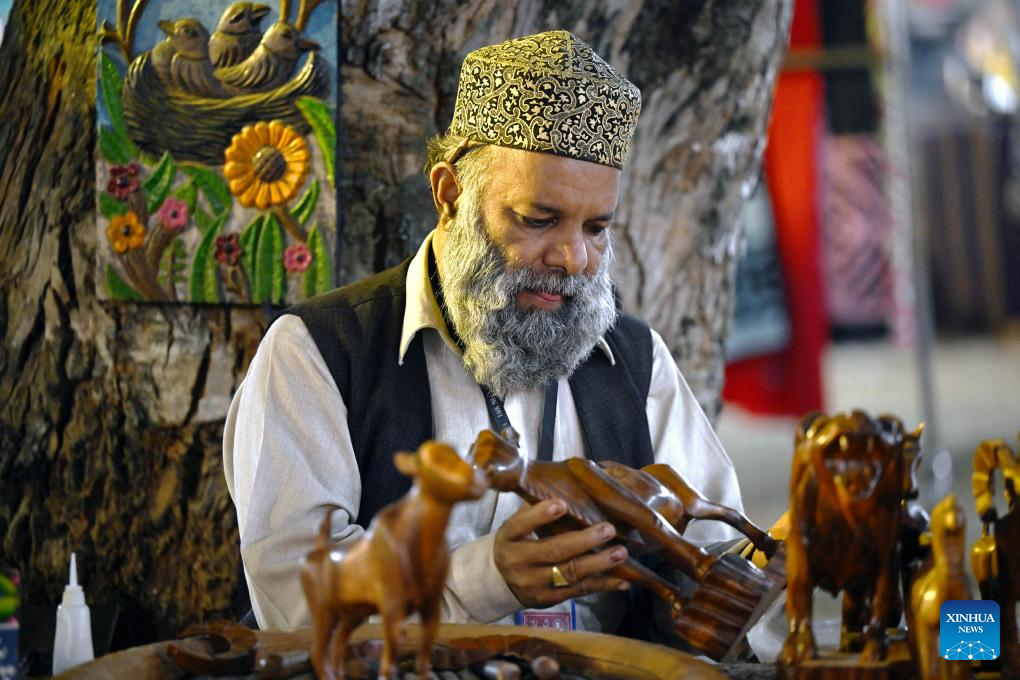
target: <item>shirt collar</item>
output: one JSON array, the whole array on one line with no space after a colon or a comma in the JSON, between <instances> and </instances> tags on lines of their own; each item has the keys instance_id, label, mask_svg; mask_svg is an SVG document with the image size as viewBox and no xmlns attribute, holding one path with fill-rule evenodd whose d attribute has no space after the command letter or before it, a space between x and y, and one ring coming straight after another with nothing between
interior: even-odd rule
<instances>
[{"instance_id":1,"label":"shirt collar","mask_svg":"<svg viewBox=\"0 0 1020 680\"><path fill-rule=\"evenodd\" d=\"M424 240L409 266L406 281L406 300L398 358L398 365L403 365L406 353L412 341L419 331L428 328L436 330L440 335L448 349L459 355L463 354L450 334L444 321L429 280L428 265L429 250L434 233L433 230ZM595 345L605 354L611 365L615 365L615 359L609 346L604 337L600 337Z\"/></svg>"}]
</instances>

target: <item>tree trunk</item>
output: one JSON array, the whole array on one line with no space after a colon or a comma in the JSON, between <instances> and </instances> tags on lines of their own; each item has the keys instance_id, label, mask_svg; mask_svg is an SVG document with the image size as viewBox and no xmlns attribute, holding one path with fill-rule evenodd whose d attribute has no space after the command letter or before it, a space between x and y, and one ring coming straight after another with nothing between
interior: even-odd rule
<instances>
[{"instance_id":1,"label":"tree trunk","mask_svg":"<svg viewBox=\"0 0 1020 680\"><path fill-rule=\"evenodd\" d=\"M645 0L620 3L609 0L532 0L527 2L403 0L380 5L353 1L344 7L341 39L344 64L345 181L341 189L347 217L342 264L344 278L356 279L397 262L414 250L436 221L422 169L424 138L446 128L451 120L460 62L469 50L505 39L560 27L576 33L642 90L643 108L621 187L617 226L615 278L626 310L646 320L662 334L707 414L714 419L719 410L723 370L723 345L732 316L735 267L742 245L738 217L757 180L778 65L786 43L793 0Z\"/></svg>"},{"instance_id":2,"label":"tree trunk","mask_svg":"<svg viewBox=\"0 0 1020 680\"><path fill-rule=\"evenodd\" d=\"M228 613L235 586L239 557L236 519L224 483L221 461L222 424L228 401L261 336L263 320L255 310L103 303L97 299L95 273L95 4L86 0L37 0L15 3L0 54L0 282L0 515L1 561L12 562L23 572L23 604L51 607L59 600L71 550L77 551L80 572L90 603L118 603L122 610L115 643L126 645L176 633L181 625L214 613Z\"/></svg>"},{"instance_id":3,"label":"tree trunk","mask_svg":"<svg viewBox=\"0 0 1020 680\"><path fill-rule=\"evenodd\" d=\"M102 303L96 297L95 266L95 4L86 0L15 0L0 55L0 396L0 561L12 562L24 573L23 602L49 607L59 600L71 549L77 551L90 603L119 603L123 613L114 644L127 645L174 634L182 625L230 611L238 565L236 519L223 481L220 442L225 411L267 323L258 309ZM460 61L470 48L558 26L575 31L642 88L645 105L620 197L616 275L627 310L645 317L663 334L710 415L717 411L722 368L721 348L732 311L732 281L740 238L736 218L757 174L772 88L790 14L790 0L537 2L403 0L390 3L342 2L343 86L340 189L345 218L342 275L348 282L395 263L414 250L434 223L434 212L422 174L423 139L449 124Z\"/></svg>"}]
</instances>

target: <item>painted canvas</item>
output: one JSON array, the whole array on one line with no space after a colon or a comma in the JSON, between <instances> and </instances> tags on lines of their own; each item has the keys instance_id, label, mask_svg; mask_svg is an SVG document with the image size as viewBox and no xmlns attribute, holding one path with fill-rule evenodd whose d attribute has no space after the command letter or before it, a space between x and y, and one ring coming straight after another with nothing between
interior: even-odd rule
<instances>
[{"instance_id":1,"label":"painted canvas","mask_svg":"<svg viewBox=\"0 0 1020 680\"><path fill-rule=\"evenodd\" d=\"M335 162L336 158L337 0L279 0L279 6L224 0L98 0L98 17L101 45L97 69L97 264L101 293L106 299L168 303L287 304L333 287L336 238Z\"/></svg>"}]
</instances>

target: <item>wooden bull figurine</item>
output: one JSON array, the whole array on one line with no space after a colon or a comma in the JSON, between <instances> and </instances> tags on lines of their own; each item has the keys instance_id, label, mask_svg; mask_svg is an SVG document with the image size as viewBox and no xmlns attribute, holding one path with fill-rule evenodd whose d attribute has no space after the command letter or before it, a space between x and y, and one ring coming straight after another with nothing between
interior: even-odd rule
<instances>
[{"instance_id":1,"label":"wooden bull figurine","mask_svg":"<svg viewBox=\"0 0 1020 680\"><path fill-rule=\"evenodd\" d=\"M1009 680L1020 680L1020 642L1018 638L1016 608L1020 593L1020 552L1015 546L1020 545L1020 506L1017 499L1020 494L1020 464L1004 439L982 441L973 458L972 488L975 498L977 513L983 524L982 534L971 550L972 568L983 599L995 599L999 604L1001 616L1002 678ZM1002 475L1007 511L1000 517L994 503L994 473L996 469ZM989 534L990 525L994 534Z\"/></svg>"},{"instance_id":2,"label":"wooden bull figurine","mask_svg":"<svg viewBox=\"0 0 1020 680\"><path fill-rule=\"evenodd\" d=\"M817 652L811 628L812 590L816 585L834 594L843 589L843 633L856 631L866 621L862 661L884 660L886 650L885 623L897 602L899 562L897 539L903 523L904 501L913 486L910 473L911 452L916 452L923 425L908 433L898 419L889 415L872 418L861 410L830 416L815 412L803 417L798 425L791 479L790 531L787 540L787 613L790 629L779 659L788 667L816 657Z\"/></svg>"},{"instance_id":3,"label":"wooden bull figurine","mask_svg":"<svg viewBox=\"0 0 1020 680\"><path fill-rule=\"evenodd\" d=\"M631 557L608 571L610 575L645 586L670 604L675 634L717 660L725 657L761 612L760 603L782 583L735 554L714 556L685 540L680 534L692 519L717 519L739 529L767 556L773 556L779 543L736 511L710 502L688 486L668 465L653 465L637 470L612 462L597 463L580 457L556 462L531 461L520 456L514 444L490 431L482 431L473 447L472 462L485 470L493 489L515 492L530 504L555 497L565 501L567 514L540 530L545 536L610 522L617 528L614 543L625 545L631 555L654 552L702 586L688 602L675 585L666 581Z\"/></svg>"},{"instance_id":4,"label":"wooden bull figurine","mask_svg":"<svg viewBox=\"0 0 1020 680\"><path fill-rule=\"evenodd\" d=\"M931 556L914 577L909 599L908 629L911 652L917 666L918 680L965 680L971 677L969 664L961 661L947 661L940 652L939 643L942 604L948 600L970 600L965 571L965 512L954 495L950 494L934 508L931 518Z\"/></svg>"},{"instance_id":5,"label":"wooden bull figurine","mask_svg":"<svg viewBox=\"0 0 1020 680\"><path fill-rule=\"evenodd\" d=\"M328 543L331 511L324 519L316 548L306 558L302 572L302 582L313 622L312 664L319 678L344 678L348 640L353 630L369 616L378 612L382 619L384 649L380 663L380 678L390 679L396 670L395 660L401 623L408 614L420 612L422 627L415 673L423 679L429 671L431 650L439 619L442 594L450 562L445 532L453 504L480 498L488 486L483 474L463 460L451 447L435 442L425 442L416 453L395 453L394 462L399 471L416 479L412 489L404 497L379 511L364 536L349 546L331 547ZM324 658L332 639L331 658Z\"/></svg>"}]
</instances>

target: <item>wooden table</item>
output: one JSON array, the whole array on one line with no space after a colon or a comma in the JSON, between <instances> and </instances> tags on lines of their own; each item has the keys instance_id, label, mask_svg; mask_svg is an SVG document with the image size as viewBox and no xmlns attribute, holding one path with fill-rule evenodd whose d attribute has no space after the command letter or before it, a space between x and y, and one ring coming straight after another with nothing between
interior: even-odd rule
<instances>
[{"instance_id":1,"label":"wooden table","mask_svg":"<svg viewBox=\"0 0 1020 680\"><path fill-rule=\"evenodd\" d=\"M585 659L588 668L603 675L624 680L724 680L724 676L711 665L682 652L658 645L603 634L490 625L446 624L440 626L437 641L457 647L482 637L522 636L550 641L561 647L560 662L567 664ZM68 671L59 677L80 680L99 680L129 678L144 680L176 679L184 676L163 655L167 642L133 648L110 654ZM294 632L258 631L260 655L311 648L311 628L305 628ZM413 650L420 634L419 625L407 623L401 649ZM352 641L381 638L378 624L365 624L354 633Z\"/></svg>"}]
</instances>

